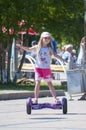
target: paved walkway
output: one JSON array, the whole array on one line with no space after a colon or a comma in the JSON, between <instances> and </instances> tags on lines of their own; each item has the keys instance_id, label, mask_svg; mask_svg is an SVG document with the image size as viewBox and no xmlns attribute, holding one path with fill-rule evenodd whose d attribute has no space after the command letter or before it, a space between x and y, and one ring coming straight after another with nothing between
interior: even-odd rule
<instances>
[{"instance_id":1,"label":"paved walkway","mask_svg":"<svg viewBox=\"0 0 86 130\"><path fill-rule=\"evenodd\" d=\"M13 90L15 91L7 90L2 90L4 91L0 91L0 100L7 100L18 99L22 99L30 97L34 97L34 92L32 91L17 91ZM49 90L43 90L45 91L40 91L40 93L39 97L44 97L49 96L47 97L51 96L51 94ZM65 96L65 92L62 90L56 90L57 97L58 96Z\"/></svg>"},{"instance_id":2,"label":"paved walkway","mask_svg":"<svg viewBox=\"0 0 86 130\"><path fill-rule=\"evenodd\" d=\"M32 91L27 91L21 90L23 91L17 90L19 91L15 90L0 90L0 100L8 100L13 99L11 100L16 99L22 99L30 97L34 97L34 92ZM40 93L39 97L46 97L46 96L50 97L51 95L51 94L49 90L42 90L44 91L40 91ZM64 90L56 90L57 97L58 96L65 96L65 94ZM66 84L66 81L62 81L58 80L60 81L53 80L54 84L55 82L59 85Z\"/></svg>"},{"instance_id":3,"label":"paved walkway","mask_svg":"<svg viewBox=\"0 0 86 130\"><path fill-rule=\"evenodd\" d=\"M8 100L4 100L0 101L0 130L29 130L27 129L32 130L86 130L86 101L78 101L78 98L80 97L74 97L74 100L70 101L68 96L66 96L66 97L68 101L68 110L67 114L63 114L62 111L63 110L44 109L38 110L32 110L32 114L31 115L27 115L26 110L26 99ZM39 98L39 102L53 102L53 98L51 97L48 97L44 98ZM64 97L63 96L59 96L60 100Z\"/></svg>"}]
</instances>

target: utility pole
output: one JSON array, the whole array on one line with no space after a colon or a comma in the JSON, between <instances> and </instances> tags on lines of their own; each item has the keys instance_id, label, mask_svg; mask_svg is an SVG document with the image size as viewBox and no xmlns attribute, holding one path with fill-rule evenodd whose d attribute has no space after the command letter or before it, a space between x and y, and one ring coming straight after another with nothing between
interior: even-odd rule
<instances>
[{"instance_id":1,"label":"utility pole","mask_svg":"<svg viewBox=\"0 0 86 130\"><path fill-rule=\"evenodd\" d=\"M85 65L86 63L86 0L84 0L84 30L85 42L85 53L84 51L85 57Z\"/></svg>"},{"instance_id":2,"label":"utility pole","mask_svg":"<svg viewBox=\"0 0 86 130\"><path fill-rule=\"evenodd\" d=\"M86 0L84 0L84 33L86 36Z\"/></svg>"}]
</instances>

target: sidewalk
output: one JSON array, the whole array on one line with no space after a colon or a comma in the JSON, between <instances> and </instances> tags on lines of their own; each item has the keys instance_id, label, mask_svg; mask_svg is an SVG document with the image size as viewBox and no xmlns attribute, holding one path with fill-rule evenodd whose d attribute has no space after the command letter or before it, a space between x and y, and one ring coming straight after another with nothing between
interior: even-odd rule
<instances>
[{"instance_id":1,"label":"sidewalk","mask_svg":"<svg viewBox=\"0 0 86 130\"><path fill-rule=\"evenodd\" d=\"M1 90L0 93L0 100L7 100L18 99L22 99L30 97L34 97L34 92L32 91L17 91L13 90L15 91L7 90ZM48 90L42 90L44 91L40 91L40 93L39 97L50 97L51 95L50 91ZM65 96L65 94L63 90L56 90L57 97L58 96Z\"/></svg>"},{"instance_id":2,"label":"sidewalk","mask_svg":"<svg viewBox=\"0 0 86 130\"><path fill-rule=\"evenodd\" d=\"M28 115L26 112L26 99L12 100L1 101L0 104L0 130L86 130L86 102L84 101L80 101L76 100L80 97L74 97L74 100L72 101L68 100L70 99L66 97L68 101L68 109L67 114L63 114L62 110L48 109L49 108L37 110L32 110L31 115ZM48 102L53 103L53 98L51 97L42 97L44 98L39 98L39 103L44 103ZM64 97L58 97L61 99Z\"/></svg>"},{"instance_id":3,"label":"sidewalk","mask_svg":"<svg viewBox=\"0 0 86 130\"><path fill-rule=\"evenodd\" d=\"M20 99L24 99L30 97L34 97L34 91L27 91L21 90L23 91L17 90L19 91L15 90L0 90L0 100L7 100ZM51 95L50 91L48 90L43 90L41 91L40 92L39 97L50 97ZM56 95L59 96L65 96L65 94L64 90L56 90ZM59 81L53 80L54 84L55 82L59 85L64 84L67 82L65 81Z\"/></svg>"}]
</instances>

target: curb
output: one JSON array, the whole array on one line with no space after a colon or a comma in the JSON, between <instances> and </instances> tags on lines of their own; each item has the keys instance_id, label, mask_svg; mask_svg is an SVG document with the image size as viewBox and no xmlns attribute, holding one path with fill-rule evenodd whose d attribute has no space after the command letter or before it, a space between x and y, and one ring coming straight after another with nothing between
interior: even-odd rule
<instances>
[{"instance_id":1,"label":"curb","mask_svg":"<svg viewBox=\"0 0 86 130\"><path fill-rule=\"evenodd\" d=\"M20 99L24 99L29 97L33 98L34 96L34 92L33 91L31 92L12 92L4 93L0 94L0 100L7 100ZM50 91L48 90L43 90L45 91L40 91L39 97L46 97L46 96L50 97L51 95ZM56 95L59 96L65 96L65 92L62 90L56 90Z\"/></svg>"}]
</instances>

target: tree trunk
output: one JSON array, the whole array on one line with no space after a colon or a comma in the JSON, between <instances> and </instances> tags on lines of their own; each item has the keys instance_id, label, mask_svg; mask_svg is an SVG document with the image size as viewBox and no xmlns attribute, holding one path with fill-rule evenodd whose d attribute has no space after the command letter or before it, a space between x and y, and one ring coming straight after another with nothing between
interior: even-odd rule
<instances>
[{"instance_id":1,"label":"tree trunk","mask_svg":"<svg viewBox=\"0 0 86 130\"><path fill-rule=\"evenodd\" d=\"M19 76L19 73L21 72L22 67L25 58L25 53L26 53L26 51L24 51L23 55L21 60L21 62L17 70L17 72L16 73L13 82L16 83L17 80ZM23 41L25 45L28 46L28 38L29 38L28 31L27 34L25 35L24 41ZM16 58L18 58L16 57ZM17 50L17 49L16 49ZM17 59L16 60L17 60Z\"/></svg>"},{"instance_id":2,"label":"tree trunk","mask_svg":"<svg viewBox=\"0 0 86 130\"><path fill-rule=\"evenodd\" d=\"M11 51L12 44L12 40L8 37L7 41L8 47L8 58L7 71L7 83L11 82L10 77L10 63Z\"/></svg>"}]
</instances>

